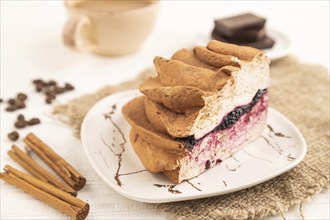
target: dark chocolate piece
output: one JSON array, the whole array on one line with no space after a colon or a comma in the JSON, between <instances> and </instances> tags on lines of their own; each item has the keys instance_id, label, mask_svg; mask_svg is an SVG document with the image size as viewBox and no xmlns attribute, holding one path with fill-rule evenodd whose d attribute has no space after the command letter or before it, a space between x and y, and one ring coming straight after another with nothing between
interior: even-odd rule
<instances>
[{"instance_id":1,"label":"dark chocolate piece","mask_svg":"<svg viewBox=\"0 0 330 220\"><path fill-rule=\"evenodd\" d=\"M264 18L259 17L250 13L245 13L247 14L243 14L225 18L221 19L215 20L215 25L217 28L217 30L221 30L222 35L223 35L229 38L233 37L233 35L238 33L243 30L250 29L261 29L265 26L266 19Z\"/></svg>"},{"instance_id":2,"label":"dark chocolate piece","mask_svg":"<svg viewBox=\"0 0 330 220\"><path fill-rule=\"evenodd\" d=\"M264 27L260 29L244 29L240 31L234 32L230 37L225 35L221 28L214 27L214 32L225 38L235 41L248 42L254 42L261 39L265 37L266 33L266 28Z\"/></svg>"},{"instance_id":3,"label":"dark chocolate piece","mask_svg":"<svg viewBox=\"0 0 330 220\"><path fill-rule=\"evenodd\" d=\"M235 41L227 39L214 32L212 32L212 37L216 40L218 40L224 42L231 43L243 46L248 46L253 47L259 49L266 49L271 48L274 46L275 42L274 40L266 35L265 37L257 41L253 42L249 42Z\"/></svg>"}]
</instances>

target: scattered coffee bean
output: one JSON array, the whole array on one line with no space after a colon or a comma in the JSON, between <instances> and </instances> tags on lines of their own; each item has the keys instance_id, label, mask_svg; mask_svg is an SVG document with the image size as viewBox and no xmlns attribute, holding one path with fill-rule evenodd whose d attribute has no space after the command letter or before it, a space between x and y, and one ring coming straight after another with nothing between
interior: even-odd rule
<instances>
[{"instance_id":1,"label":"scattered coffee bean","mask_svg":"<svg viewBox=\"0 0 330 220\"><path fill-rule=\"evenodd\" d=\"M45 101L47 104L51 104L54 99L47 97L45 100Z\"/></svg>"},{"instance_id":2,"label":"scattered coffee bean","mask_svg":"<svg viewBox=\"0 0 330 220\"><path fill-rule=\"evenodd\" d=\"M2 97L1 99L0 97L0 103L4 102L3 101Z\"/></svg>"},{"instance_id":3,"label":"scattered coffee bean","mask_svg":"<svg viewBox=\"0 0 330 220\"><path fill-rule=\"evenodd\" d=\"M47 104L51 104L54 99L56 99L56 95L64 93L68 91L74 90L74 88L71 84L67 83L65 83L64 87L59 86L57 82L54 80L50 80L47 82L40 79L36 79L34 80L33 81L33 85L34 83L37 92L41 92L46 95L45 101Z\"/></svg>"},{"instance_id":4,"label":"scattered coffee bean","mask_svg":"<svg viewBox=\"0 0 330 220\"><path fill-rule=\"evenodd\" d=\"M35 79L37 80L33 80L33 84L42 84L43 82L43 80L39 79Z\"/></svg>"},{"instance_id":5,"label":"scattered coffee bean","mask_svg":"<svg viewBox=\"0 0 330 220\"><path fill-rule=\"evenodd\" d=\"M57 82L53 80L51 80L46 84L49 86L53 86L57 85Z\"/></svg>"},{"instance_id":6,"label":"scattered coffee bean","mask_svg":"<svg viewBox=\"0 0 330 220\"><path fill-rule=\"evenodd\" d=\"M23 101L25 101L27 99L27 95L23 93L18 93L17 95L17 99Z\"/></svg>"},{"instance_id":7,"label":"scattered coffee bean","mask_svg":"<svg viewBox=\"0 0 330 220\"><path fill-rule=\"evenodd\" d=\"M56 98L56 95L54 94L50 94L46 96L46 100L45 100L47 104L51 104L53 100L57 99Z\"/></svg>"},{"instance_id":8,"label":"scattered coffee bean","mask_svg":"<svg viewBox=\"0 0 330 220\"><path fill-rule=\"evenodd\" d=\"M64 88L68 91L74 90L74 88L71 84L67 83L66 82Z\"/></svg>"},{"instance_id":9,"label":"scattered coffee bean","mask_svg":"<svg viewBox=\"0 0 330 220\"><path fill-rule=\"evenodd\" d=\"M43 88L43 85L41 84L36 84L35 87L37 92L41 92Z\"/></svg>"},{"instance_id":10,"label":"scattered coffee bean","mask_svg":"<svg viewBox=\"0 0 330 220\"><path fill-rule=\"evenodd\" d=\"M49 96L47 95L53 95L54 93L54 91L52 89L48 88L44 90L45 95Z\"/></svg>"},{"instance_id":11,"label":"scattered coffee bean","mask_svg":"<svg viewBox=\"0 0 330 220\"><path fill-rule=\"evenodd\" d=\"M40 124L40 119L35 117L36 118L32 118L29 120L25 120L25 118L23 114L19 114L17 117L17 119L15 123L14 124L15 127L21 129L19 128L23 128L27 126L28 125L30 126Z\"/></svg>"},{"instance_id":12,"label":"scattered coffee bean","mask_svg":"<svg viewBox=\"0 0 330 220\"><path fill-rule=\"evenodd\" d=\"M14 105L16 104L16 100L12 98L11 97L8 101L9 104Z\"/></svg>"},{"instance_id":13,"label":"scattered coffee bean","mask_svg":"<svg viewBox=\"0 0 330 220\"><path fill-rule=\"evenodd\" d=\"M47 98L49 98L53 100L56 99L56 94L52 93L52 94L47 95Z\"/></svg>"},{"instance_id":14,"label":"scattered coffee bean","mask_svg":"<svg viewBox=\"0 0 330 220\"><path fill-rule=\"evenodd\" d=\"M64 88L56 86L54 91L55 91L56 94L61 94L65 92L67 90Z\"/></svg>"},{"instance_id":15,"label":"scattered coffee bean","mask_svg":"<svg viewBox=\"0 0 330 220\"><path fill-rule=\"evenodd\" d=\"M24 122L25 118L24 115L20 114L17 116L17 120L23 120Z\"/></svg>"},{"instance_id":16,"label":"scattered coffee bean","mask_svg":"<svg viewBox=\"0 0 330 220\"><path fill-rule=\"evenodd\" d=\"M25 120L19 120L17 121L16 121L14 125L15 125L15 127L20 129L21 128L27 127L26 126L27 124Z\"/></svg>"},{"instance_id":17,"label":"scattered coffee bean","mask_svg":"<svg viewBox=\"0 0 330 220\"><path fill-rule=\"evenodd\" d=\"M35 125L40 123L40 119L36 118L33 118L28 121L27 122L28 125Z\"/></svg>"},{"instance_id":18,"label":"scattered coffee bean","mask_svg":"<svg viewBox=\"0 0 330 220\"><path fill-rule=\"evenodd\" d=\"M16 103L16 107L17 109L21 109L26 107L25 103L21 101L20 101Z\"/></svg>"},{"instance_id":19,"label":"scattered coffee bean","mask_svg":"<svg viewBox=\"0 0 330 220\"><path fill-rule=\"evenodd\" d=\"M16 95L16 99L14 98L12 98L8 99L8 108L7 106L6 111L11 112L17 110L17 109L21 109L26 107L25 104L25 100L27 99L27 95L23 93L19 93Z\"/></svg>"},{"instance_id":20,"label":"scattered coffee bean","mask_svg":"<svg viewBox=\"0 0 330 220\"><path fill-rule=\"evenodd\" d=\"M6 109L6 111L11 112L15 111L16 109L17 111L17 107L12 105L8 106Z\"/></svg>"},{"instance_id":21,"label":"scattered coffee bean","mask_svg":"<svg viewBox=\"0 0 330 220\"><path fill-rule=\"evenodd\" d=\"M16 131L12 131L14 132L10 132L8 135L8 138L13 141L16 141L19 137L19 133Z\"/></svg>"}]
</instances>

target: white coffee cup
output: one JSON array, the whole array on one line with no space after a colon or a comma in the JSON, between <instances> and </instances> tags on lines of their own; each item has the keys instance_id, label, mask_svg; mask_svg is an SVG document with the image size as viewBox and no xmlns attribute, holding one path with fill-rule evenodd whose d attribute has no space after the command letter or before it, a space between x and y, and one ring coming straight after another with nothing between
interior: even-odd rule
<instances>
[{"instance_id":1,"label":"white coffee cup","mask_svg":"<svg viewBox=\"0 0 330 220\"><path fill-rule=\"evenodd\" d=\"M101 55L108 56L114 56L128 54L137 51L141 46L143 42L152 31L157 15L159 4L159 0L121 0L75 0L77 1L67 0L65 5L68 12L69 18L64 28L63 37L63 41L66 46L81 51L87 51Z\"/></svg>"}]
</instances>

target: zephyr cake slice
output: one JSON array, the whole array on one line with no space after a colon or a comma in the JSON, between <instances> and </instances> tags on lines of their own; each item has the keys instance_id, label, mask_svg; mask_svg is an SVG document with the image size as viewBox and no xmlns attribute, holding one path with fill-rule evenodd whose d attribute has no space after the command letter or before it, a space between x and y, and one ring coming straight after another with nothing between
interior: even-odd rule
<instances>
[{"instance_id":1,"label":"zephyr cake slice","mask_svg":"<svg viewBox=\"0 0 330 220\"><path fill-rule=\"evenodd\" d=\"M125 117L132 127L130 135L130 141L145 168L154 173L163 172L173 183L178 183L196 176L219 163L240 149L247 143L259 137L266 124L268 104L269 68L269 60L262 51L253 48L224 43L217 41L212 41L205 47L196 47L192 50L182 49L175 53L170 60L156 56L154 63L159 76L147 78L140 86L140 91L145 95L132 100L125 105L122 110Z\"/></svg>"}]
</instances>

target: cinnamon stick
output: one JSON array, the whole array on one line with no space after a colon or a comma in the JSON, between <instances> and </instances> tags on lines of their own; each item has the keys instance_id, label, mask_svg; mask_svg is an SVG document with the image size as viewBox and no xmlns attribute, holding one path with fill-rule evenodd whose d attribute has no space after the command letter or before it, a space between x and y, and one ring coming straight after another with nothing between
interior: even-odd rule
<instances>
[{"instance_id":1,"label":"cinnamon stick","mask_svg":"<svg viewBox=\"0 0 330 220\"><path fill-rule=\"evenodd\" d=\"M33 196L51 206L66 214L72 218L78 220L82 220L86 218L89 212L89 204L77 198L70 195L51 185L33 177L19 171L8 165L4 167L5 172L0 173L0 178L9 183L23 190L27 193Z\"/></svg>"},{"instance_id":2,"label":"cinnamon stick","mask_svg":"<svg viewBox=\"0 0 330 220\"><path fill-rule=\"evenodd\" d=\"M33 133L29 133L23 140L31 150L35 152L47 165L51 168L70 186L77 191L84 187L86 180L81 174L77 171L66 161L61 157L46 144L35 135Z\"/></svg>"},{"instance_id":3,"label":"cinnamon stick","mask_svg":"<svg viewBox=\"0 0 330 220\"><path fill-rule=\"evenodd\" d=\"M14 145L13 145L11 150L8 151L8 155L16 162L19 164L27 171L35 177L43 181L51 184L65 192L69 193L74 196L76 196L77 192L68 185L58 179L53 175L42 167L31 158L28 154L24 153L21 149Z\"/></svg>"}]
</instances>

